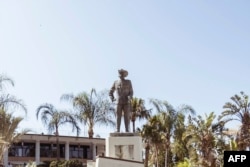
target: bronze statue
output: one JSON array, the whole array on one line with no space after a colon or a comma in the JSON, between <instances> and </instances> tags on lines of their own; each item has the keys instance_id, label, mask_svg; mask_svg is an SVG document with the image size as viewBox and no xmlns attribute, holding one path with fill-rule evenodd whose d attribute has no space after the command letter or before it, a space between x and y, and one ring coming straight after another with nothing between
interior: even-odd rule
<instances>
[{"instance_id":1,"label":"bronze statue","mask_svg":"<svg viewBox=\"0 0 250 167\"><path fill-rule=\"evenodd\" d=\"M122 112L123 112L124 117L125 131L128 132L129 132L130 114L130 100L132 99L133 95L133 91L132 84L130 80L126 80L125 77L127 77L128 73L126 70L122 69L121 69L119 70L118 71L120 80L115 81L109 93L110 99L111 97L112 102L116 101L117 104L116 109L117 118L116 127L117 132L120 132L120 128ZM115 99L113 94L114 92L115 90L116 92L116 98L118 99Z\"/></svg>"}]
</instances>

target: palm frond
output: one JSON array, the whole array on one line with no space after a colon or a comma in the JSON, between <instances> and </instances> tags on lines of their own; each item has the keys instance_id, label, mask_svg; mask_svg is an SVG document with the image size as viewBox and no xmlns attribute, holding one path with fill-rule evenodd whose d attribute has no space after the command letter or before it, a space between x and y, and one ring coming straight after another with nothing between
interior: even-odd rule
<instances>
[{"instance_id":1,"label":"palm frond","mask_svg":"<svg viewBox=\"0 0 250 167\"><path fill-rule=\"evenodd\" d=\"M11 84L9 85L14 86L14 81L10 78L8 76L1 74L0 77L0 91L1 91L5 88L5 84Z\"/></svg>"},{"instance_id":2,"label":"palm frond","mask_svg":"<svg viewBox=\"0 0 250 167\"><path fill-rule=\"evenodd\" d=\"M192 106L184 104L182 104L178 109L179 112L184 114L189 113L192 115L195 115L196 113L196 112Z\"/></svg>"},{"instance_id":3,"label":"palm frond","mask_svg":"<svg viewBox=\"0 0 250 167\"><path fill-rule=\"evenodd\" d=\"M37 108L36 113L36 117L38 118L40 112L46 111L44 112L52 116L54 112L54 106L51 104L46 103L41 105Z\"/></svg>"},{"instance_id":4,"label":"palm frond","mask_svg":"<svg viewBox=\"0 0 250 167\"><path fill-rule=\"evenodd\" d=\"M1 162L3 155L3 151L4 153L7 148L8 150L9 145L16 141L20 136L27 132L28 131L24 131L20 133L17 133L16 131L18 127L18 126L23 119L22 117L15 117L14 118L13 113L8 113L2 108L0 108L0 141L1 139L0 148L0 160Z\"/></svg>"},{"instance_id":5,"label":"palm frond","mask_svg":"<svg viewBox=\"0 0 250 167\"><path fill-rule=\"evenodd\" d=\"M90 127L88 128L93 128L95 124L102 124L114 126L114 122L109 118L113 118L115 114L112 104L108 99L107 101L108 93L107 91L98 93L95 89L91 89L90 93L85 92L81 92L75 96L71 95L64 95L63 99L68 100L72 103L72 105L77 114L76 113L74 117L82 123L86 124Z\"/></svg>"},{"instance_id":6,"label":"palm frond","mask_svg":"<svg viewBox=\"0 0 250 167\"><path fill-rule=\"evenodd\" d=\"M155 108L157 112L162 112L162 102L160 100L156 99L151 99L149 100L150 104L152 104L154 108Z\"/></svg>"},{"instance_id":7,"label":"palm frond","mask_svg":"<svg viewBox=\"0 0 250 167\"><path fill-rule=\"evenodd\" d=\"M65 101L72 102L74 98L74 95L72 94L63 94L60 98L61 101Z\"/></svg>"},{"instance_id":8,"label":"palm frond","mask_svg":"<svg viewBox=\"0 0 250 167\"><path fill-rule=\"evenodd\" d=\"M13 107L15 109L19 109L19 108L26 112L27 114L27 109L23 101L19 99L18 100L15 96L8 94L2 94L0 97L0 108L5 108L3 109L8 110L9 107Z\"/></svg>"}]
</instances>

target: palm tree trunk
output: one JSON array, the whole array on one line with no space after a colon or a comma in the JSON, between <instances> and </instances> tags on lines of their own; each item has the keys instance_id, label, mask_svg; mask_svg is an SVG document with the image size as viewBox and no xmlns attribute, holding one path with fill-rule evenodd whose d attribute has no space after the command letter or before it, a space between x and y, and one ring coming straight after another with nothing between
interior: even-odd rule
<instances>
[{"instance_id":1,"label":"palm tree trunk","mask_svg":"<svg viewBox=\"0 0 250 167\"><path fill-rule=\"evenodd\" d=\"M158 146L156 144L155 147L156 151L155 149L156 155L156 167L159 167L158 152Z\"/></svg>"},{"instance_id":2,"label":"palm tree trunk","mask_svg":"<svg viewBox=\"0 0 250 167\"><path fill-rule=\"evenodd\" d=\"M133 127L133 133L135 133L135 120L132 121Z\"/></svg>"},{"instance_id":3,"label":"palm tree trunk","mask_svg":"<svg viewBox=\"0 0 250 167\"><path fill-rule=\"evenodd\" d=\"M165 167L168 167L168 149L169 151L168 147L166 147L165 160Z\"/></svg>"},{"instance_id":4,"label":"palm tree trunk","mask_svg":"<svg viewBox=\"0 0 250 167\"><path fill-rule=\"evenodd\" d=\"M148 167L149 151L150 147L148 142L146 143L145 152L145 156L144 167Z\"/></svg>"},{"instance_id":5,"label":"palm tree trunk","mask_svg":"<svg viewBox=\"0 0 250 167\"><path fill-rule=\"evenodd\" d=\"M56 141L57 153L56 157L57 155L57 161L61 160L60 159L60 157L59 153L60 155L59 141L59 135L58 128L56 128Z\"/></svg>"},{"instance_id":6,"label":"palm tree trunk","mask_svg":"<svg viewBox=\"0 0 250 167\"><path fill-rule=\"evenodd\" d=\"M168 159L167 161L168 155L168 149L166 147L165 158L165 167L167 167Z\"/></svg>"},{"instance_id":7,"label":"palm tree trunk","mask_svg":"<svg viewBox=\"0 0 250 167\"><path fill-rule=\"evenodd\" d=\"M93 133L93 128L91 127L90 126L88 132L89 138L93 138L94 132Z\"/></svg>"},{"instance_id":8,"label":"palm tree trunk","mask_svg":"<svg viewBox=\"0 0 250 167\"><path fill-rule=\"evenodd\" d=\"M165 167L166 167L170 166L168 165L169 161L168 162L169 158L168 160L169 154L168 156L170 144L170 138L168 134L166 136L166 144L165 157Z\"/></svg>"},{"instance_id":9,"label":"palm tree trunk","mask_svg":"<svg viewBox=\"0 0 250 167\"><path fill-rule=\"evenodd\" d=\"M5 141L0 141L1 146L0 147L0 163L4 162L3 161L3 157L4 153L6 150L7 148L8 150L7 144L5 144ZM2 143L1 144L1 142L2 142Z\"/></svg>"}]
</instances>

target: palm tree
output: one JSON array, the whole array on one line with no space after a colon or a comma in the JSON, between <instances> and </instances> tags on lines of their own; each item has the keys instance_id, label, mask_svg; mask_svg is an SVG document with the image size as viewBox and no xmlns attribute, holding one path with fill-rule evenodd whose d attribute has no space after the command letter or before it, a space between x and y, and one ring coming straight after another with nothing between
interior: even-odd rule
<instances>
[{"instance_id":1,"label":"palm tree","mask_svg":"<svg viewBox=\"0 0 250 167\"><path fill-rule=\"evenodd\" d=\"M20 137L21 136L26 133L30 131L27 129L24 130L19 133L16 131L18 127L18 126L23 119L22 117L14 117L12 113L8 113L4 110L1 107L0 110L0 162L2 161L3 155L4 153L12 143L17 141Z\"/></svg>"},{"instance_id":2,"label":"palm tree","mask_svg":"<svg viewBox=\"0 0 250 167\"><path fill-rule=\"evenodd\" d=\"M205 167L206 167L210 166L209 162L207 162L205 158L208 157L210 152L211 152L215 145L215 136L213 135L212 128L212 121L214 120L215 116L212 112L206 119L207 120L203 120L201 116L198 116L198 120L197 118L190 118L188 128L187 126L186 132L183 138L188 138L188 142L187 145L191 153L192 150L192 155L190 152L190 160L195 164L200 164ZM199 161L198 157L200 157L200 162L197 161Z\"/></svg>"},{"instance_id":3,"label":"palm tree","mask_svg":"<svg viewBox=\"0 0 250 167\"><path fill-rule=\"evenodd\" d=\"M151 114L151 110L147 110L145 107L144 102L145 101L139 98L133 97L131 100L130 105L131 103L131 119L133 127L133 132L135 132L135 122L136 118L139 118L139 120L144 119L149 119Z\"/></svg>"},{"instance_id":4,"label":"palm tree","mask_svg":"<svg viewBox=\"0 0 250 167\"><path fill-rule=\"evenodd\" d=\"M156 165L158 167L159 165L159 161L158 157L159 153L159 150L163 145L162 135L159 131L161 127L159 125L159 116L157 115L153 115L155 116L150 117L145 125L143 125L143 127L140 133L142 137L143 141L145 145L145 154L144 167L148 167L149 158L150 154L151 153L152 161L153 161L152 163ZM151 150L151 152L149 151Z\"/></svg>"},{"instance_id":5,"label":"palm tree","mask_svg":"<svg viewBox=\"0 0 250 167\"><path fill-rule=\"evenodd\" d=\"M216 117L212 111L207 117L207 114L204 120L200 115L196 118L193 118L189 117L189 123L187 127L186 131L183 136L183 139L187 139L188 140L187 145L190 151L189 157L191 161L195 164L199 164L205 167L215 167L216 165L216 161L218 161L218 153L222 154L224 151L226 147L225 140L223 140L223 131L225 130L224 126L227 122L221 121L214 123L213 123ZM199 161L198 159L199 156Z\"/></svg>"},{"instance_id":6,"label":"palm tree","mask_svg":"<svg viewBox=\"0 0 250 167\"><path fill-rule=\"evenodd\" d=\"M188 157L188 148L186 146L187 141L182 139L183 135L184 134L186 130L185 119L185 115L180 113L177 117L176 122L174 125L174 130L175 128L173 135L172 152L174 157L174 161L176 162L179 161L183 162L185 161L185 157Z\"/></svg>"},{"instance_id":7,"label":"palm tree","mask_svg":"<svg viewBox=\"0 0 250 167\"><path fill-rule=\"evenodd\" d=\"M171 152L170 151L171 137L173 136L175 128L175 126L178 122L179 118L178 120L179 115L186 113L188 113L195 114L195 113L194 109L190 106L186 105L181 106L180 109L176 110L166 101L162 101L155 99L151 99L150 101L151 103L159 114L159 126L161 127L159 132L163 133L165 138L165 167L170 166L171 162L170 160L170 156Z\"/></svg>"},{"instance_id":8,"label":"palm tree","mask_svg":"<svg viewBox=\"0 0 250 167\"><path fill-rule=\"evenodd\" d=\"M241 126L238 134L237 135L237 141L238 149L240 150L244 150L248 147L250 146L250 107L249 96L244 93L245 92L240 92L240 95L237 95L237 94L231 97L231 101L233 102L226 102L223 107L226 110L224 110L219 118L221 119L227 117L228 117L232 120L236 120L240 122L241 124Z\"/></svg>"},{"instance_id":9,"label":"palm tree","mask_svg":"<svg viewBox=\"0 0 250 167\"><path fill-rule=\"evenodd\" d=\"M26 112L27 112L27 109L22 100L18 99L14 96L9 94L7 94L4 92L6 85L11 84L9 85L14 86L14 81L10 78L4 75L0 75L0 108L1 108L7 111L8 107L20 108Z\"/></svg>"},{"instance_id":10,"label":"palm tree","mask_svg":"<svg viewBox=\"0 0 250 167\"><path fill-rule=\"evenodd\" d=\"M108 99L108 92L106 91L101 92L97 94L95 90L96 89L92 89L90 93L90 94L86 92L79 93L79 94L75 96L72 94L65 94L61 96L61 100L65 100L70 102L73 106L73 107L77 112L77 116L76 114L77 119L78 119L86 125L87 123L88 127L88 132L89 138L93 138L94 133L93 129L95 124L103 124L108 125L115 126L114 118L115 114L114 109L111 103Z\"/></svg>"},{"instance_id":11,"label":"palm tree","mask_svg":"<svg viewBox=\"0 0 250 167\"><path fill-rule=\"evenodd\" d=\"M68 123L71 125L72 125L72 130L73 132L76 128L77 136L78 136L80 132L80 129L74 117L70 112L61 110L57 110L52 104L46 104L48 103L41 105L37 108L36 114L37 120L41 112L40 118L41 116L41 120L45 126L47 126L49 133L53 132L55 130L57 150L57 160L59 161L60 158L59 157L60 150L59 149L59 128L60 126L65 124Z\"/></svg>"}]
</instances>

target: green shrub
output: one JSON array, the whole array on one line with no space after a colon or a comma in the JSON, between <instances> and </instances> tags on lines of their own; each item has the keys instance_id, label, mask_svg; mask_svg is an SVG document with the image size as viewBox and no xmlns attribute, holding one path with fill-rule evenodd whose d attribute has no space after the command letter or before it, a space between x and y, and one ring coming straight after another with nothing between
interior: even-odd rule
<instances>
[{"instance_id":1,"label":"green shrub","mask_svg":"<svg viewBox=\"0 0 250 167\"><path fill-rule=\"evenodd\" d=\"M51 162L49 167L83 167L82 162L78 160L67 160L69 161L64 160L62 161L53 161Z\"/></svg>"},{"instance_id":2,"label":"green shrub","mask_svg":"<svg viewBox=\"0 0 250 167\"><path fill-rule=\"evenodd\" d=\"M63 165L64 161L53 161L51 162L49 167L60 167L58 166L62 167L61 166L62 163Z\"/></svg>"},{"instance_id":3,"label":"green shrub","mask_svg":"<svg viewBox=\"0 0 250 167\"><path fill-rule=\"evenodd\" d=\"M50 165L51 161L45 161L41 164L37 165L37 167L50 167Z\"/></svg>"}]
</instances>

